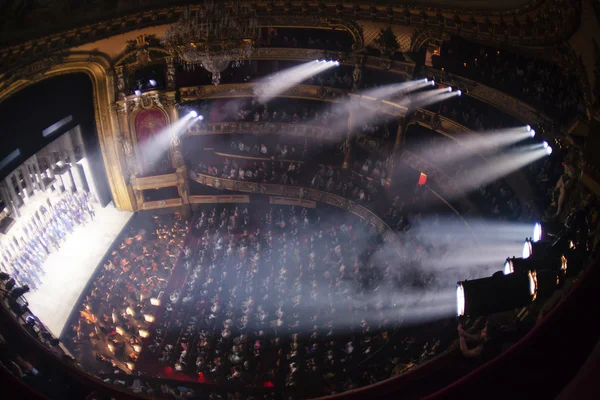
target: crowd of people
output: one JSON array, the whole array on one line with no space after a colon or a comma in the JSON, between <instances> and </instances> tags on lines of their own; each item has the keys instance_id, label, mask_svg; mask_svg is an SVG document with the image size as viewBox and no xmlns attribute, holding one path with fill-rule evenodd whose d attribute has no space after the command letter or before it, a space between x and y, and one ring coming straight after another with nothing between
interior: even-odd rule
<instances>
[{"instance_id":1,"label":"crowd of people","mask_svg":"<svg viewBox=\"0 0 600 400\"><path fill-rule=\"evenodd\" d=\"M10 275L19 286L28 285L31 290L37 290L42 283L41 277L45 275L44 262L52 251L58 250L64 241L74 230L78 225L84 225L95 218L94 208L89 201L89 195L85 192L65 193L53 203L48 197L45 203L38 208L29 220L18 222L21 224L20 233L4 239L0 247L1 258L0 263L0 270Z\"/></svg>"},{"instance_id":2,"label":"crowd of people","mask_svg":"<svg viewBox=\"0 0 600 400\"><path fill-rule=\"evenodd\" d=\"M271 47L319 49L337 51L349 51L352 49L353 39L348 32L343 30L335 31L326 31L325 36L323 30L317 29L273 28L273 27L263 29L261 41L261 46Z\"/></svg>"},{"instance_id":3,"label":"crowd of people","mask_svg":"<svg viewBox=\"0 0 600 400\"><path fill-rule=\"evenodd\" d=\"M310 101L280 101L275 100L265 104L261 103L257 98L250 99L238 99L226 101L205 101L197 104L198 113L205 115L205 122L265 122L311 124L329 126L333 123L337 123L345 117L341 114L340 108L333 105L323 105L323 103Z\"/></svg>"},{"instance_id":4,"label":"crowd of people","mask_svg":"<svg viewBox=\"0 0 600 400\"><path fill-rule=\"evenodd\" d=\"M289 137L277 135L266 135L262 136L247 136L233 137L230 143L229 148L225 149L218 148L219 150L229 154L260 158L265 158L277 160L283 160L300 161L304 160L309 156L312 158L319 157L319 155L324 154L324 150L328 147L322 138L294 137Z\"/></svg>"},{"instance_id":5,"label":"crowd of people","mask_svg":"<svg viewBox=\"0 0 600 400\"><path fill-rule=\"evenodd\" d=\"M474 45L457 38L443 46L442 55L437 59L432 60L434 67L477 81L506 92L519 98L563 120L562 122L569 122L575 115L583 113L583 101L576 74L556 64L490 47Z\"/></svg>"},{"instance_id":6,"label":"crowd of people","mask_svg":"<svg viewBox=\"0 0 600 400\"><path fill-rule=\"evenodd\" d=\"M410 291L430 284L434 277L420 275L412 269L400 267L401 262L392 262L393 252L374 229L361 220L330 210L319 213L314 210L272 206L263 211L233 206L215 208L202 208L192 227L196 247L191 246L185 258L188 279L168 296L164 326L168 327L165 341L160 345L155 342L149 350L161 362L179 371L202 376L207 382L267 386L303 386L298 389L315 395L338 392L369 383L390 375L388 366L418 358L423 352L422 348L403 354L400 350L382 367L356 368L385 345L401 319ZM427 352L436 353L442 349L439 343L429 342Z\"/></svg>"},{"instance_id":7,"label":"crowd of people","mask_svg":"<svg viewBox=\"0 0 600 400\"><path fill-rule=\"evenodd\" d=\"M120 239L115 242L103 266L95 275L84 291L85 296L76 314L71 321L71 331L68 335L69 339L66 344L78 357L81 364L93 371L132 370L141 352L144 339L149 336L150 327L160 311L159 304L163 301L162 294L166 289L180 254L184 248L184 244L188 231L188 223L177 214L152 216L144 214L136 216ZM156 329L156 335L161 329Z\"/></svg>"}]
</instances>

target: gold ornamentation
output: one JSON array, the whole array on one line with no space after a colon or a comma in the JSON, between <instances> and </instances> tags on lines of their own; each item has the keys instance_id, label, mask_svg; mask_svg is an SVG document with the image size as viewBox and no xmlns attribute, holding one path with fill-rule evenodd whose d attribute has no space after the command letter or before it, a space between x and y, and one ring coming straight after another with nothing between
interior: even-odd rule
<instances>
[{"instance_id":1,"label":"gold ornamentation","mask_svg":"<svg viewBox=\"0 0 600 400\"><path fill-rule=\"evenodd\" d=\"M231 64L235 66L240 66L242 62L250 58L255 44L259 37L260 33L256 16L245 8L240 7L240 3L234 3L230 6L221 4L212 0L200 6L195 12L189 7L185 7L184 11L179 20L168 28L163 38L163 43L179 60L188 71L199 65L212 74L213 84L218 85L220 81L221 72Z\"/></svg>"}]
</instances>

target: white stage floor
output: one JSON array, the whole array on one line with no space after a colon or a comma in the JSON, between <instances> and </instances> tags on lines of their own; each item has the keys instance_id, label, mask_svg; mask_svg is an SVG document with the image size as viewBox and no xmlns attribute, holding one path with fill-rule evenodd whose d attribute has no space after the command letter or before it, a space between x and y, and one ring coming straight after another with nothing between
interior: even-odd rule
<instances>
[{"instance_id":1,"label":"white stage floor","mask_svg":"<svg viewBox=\"0 0 600 400\"><path fill-rule=\"evenodd\" d=\"M37 291L25 295L30 309L55 336L58 338L82 291L99 263L117 236L134 213L123 211L118 211L111 203L104 208L94 203L96 218L85 226L77 226L72 234L68 235L58 251L52 252L44 263L45 276L41 276L42 284Z\"/></svg>"}]
</instances>

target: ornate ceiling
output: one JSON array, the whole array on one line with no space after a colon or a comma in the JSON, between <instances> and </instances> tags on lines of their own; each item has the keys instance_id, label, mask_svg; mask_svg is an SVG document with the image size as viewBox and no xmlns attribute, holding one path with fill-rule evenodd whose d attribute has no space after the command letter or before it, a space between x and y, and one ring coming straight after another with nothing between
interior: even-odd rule
<instances>
[{"instance_id":1,"label":"ornate ceiling","mask_svg":"<svg viewBox=\"0 0 600 400\"><path fill-rule=\"evenodd\" d=\"M41 0L34 1L28 0L5 0L0 8L0 12L4 17L0 24L1 31L0 40L6 41L17 37L24 38L46 33L50 33L79 26L103 19L109 19L126 14L137 13L151 9L180 5L187 2L179 0ZM492 13L505 12L511 13L516 10L534 8L540 0L515 0L493 1L471 0L410 0L400 6L396 1L377 1L365 2L369 7L386 8L391 6L409 9L417 9L421 8L433 11L464 12L488 12ZM347 8L362 7L361 1L332 1L257 1L251 2L257 6L261 3L270 4L273 10L280 6L293 8L295 3L301 6L306 3L306 8L317 7L338 7Z\"/></svg>"}]
</instances>

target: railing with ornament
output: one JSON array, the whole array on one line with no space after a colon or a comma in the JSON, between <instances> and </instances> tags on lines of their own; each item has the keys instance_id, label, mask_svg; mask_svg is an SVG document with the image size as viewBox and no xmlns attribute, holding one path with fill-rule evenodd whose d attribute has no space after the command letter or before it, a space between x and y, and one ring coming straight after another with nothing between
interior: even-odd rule
<instances>
[{"instance_id":1,"label":"railing with ornament","mask_svg":"<svg viewBox=\"0 0 600 400\"><path fill-rule=\"evenodd\" d=\"M190 178L200 184L222 190L226 190L259 194L313 201L324 203L342 209L355 215L366 221L376 228L380 233L384 234L384 239L394 244L399 251L402 247L399 238L386 223L373 212L355 202L334 194L314 189L288 185L269 184L241 181L221 178L209 175L201 174L194 172L190 172Z\"/></svg>"},{"instance_id":2,"label":"railing with ornament","mask_svg":"<svg viewBox=\"0 0 600 400\"><path fill-rule=\"evenodd\" d=\"M132 177L131 180L132 187L136 190L141 190L158 189L166 187L175 186L179 185L179 176L175 173L171 173L173 174L168 174L152 176L144 177Z\"/></svg>"},{"instance_id":3,"label":"railing with ornament","mask_svg":"<svg viewBox=\"0 0 600 400\"><path fill-rule=\"evenodd\" d=\"M247 195L189 195L189 202L192 204L219 204L250 203L250 197Z\"/></svg>"},{"instance_id":4,"label":"railing with ornament","mask_svg":"<svg viewBox=\"0 0 600 400\"><path fill-rule=\"evenodd\" d=\"M365 107L374 111L398 117L405 116L407 112L407 108L401 105L387 100L374 98L351 93L347 90L322 86L310 85L297 85L279 94L276 97L287 98L297 98L310 100L334 102L351 101L357 106ZM186 87L180 89L180 101L185 102L207 99L230 98L255 97L255 90L256 84L252 83L241 83L239 84L229 84L204 86Z\"/></svg>"},{"instance_id":5,"label":"railing with ornament","mask_svg":"<svg viewBox=\"0 0 600 400\"><path fill-rule=\"evenodd\" d=\"M325 140L337 141L339 138L334 137L332 129L317 124L289 123L259 122L223 122L219 123L195 124L187 130L186 134L190 136L199 135L240 134L267 135L280 135L310 138L317 138Z\"/></svg>"},{"instance_id":6,"label":"railing with ornament","mask_svg":"<svg viewBox=\"0 0 600 400\"><path fill-rule=\"evenodd\" d=\"M182 206L184 203L182 198L175 198L171 199L152 201L145 201L141 204L140 209L145 210L159 209L166 208Z\"/></svg>"},{"instance_id":7,"label":"railing with ornament","mask_svg":"<svg viewBox=\"0 0 600 400\"><path fill-rule=\"evenodd\" d=\"M376 111L397 117L407 116L407 108L391 101L357 95L342 89L326 88L321 86L307 85L298 85L298 87L281 93L278 97L298 97L316 100L322 100L321 93L329 93L329 101L337 101L344 99L351 99L355 105L366 107ZM442 134L460 143L465 135L475 135L476 133L455 121L442 117L435 113L424 109L417 109L411 114L410 123L417 123ZM181 101L188 101L202 99L236 97L253 97L255 84L250 83L237 84L214 86L201 86L181 89ZM533 193L527 180L519 171L506 177L506 181L523 203L533 198ZM451 190L446 193L456 196L455 192ZM473 206L466 209L472 210ZM436 180L439 185L440 180Z\"/></svg>"}]
</instances>

